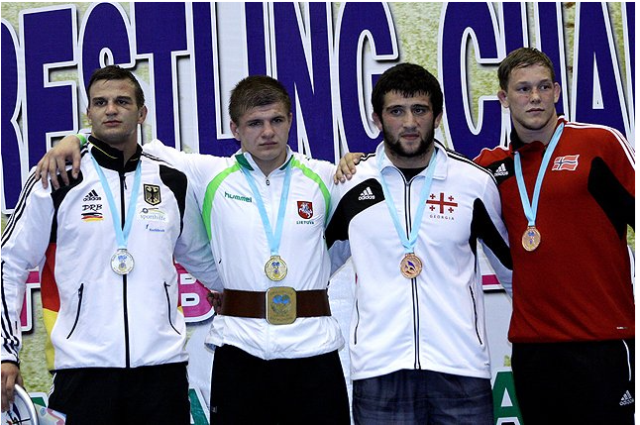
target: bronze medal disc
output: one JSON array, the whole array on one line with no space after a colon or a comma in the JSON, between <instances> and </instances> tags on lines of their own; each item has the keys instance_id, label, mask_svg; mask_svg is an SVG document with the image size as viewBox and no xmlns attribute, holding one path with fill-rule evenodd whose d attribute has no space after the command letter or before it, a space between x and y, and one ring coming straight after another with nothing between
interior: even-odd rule
<instances>
[{"instance_id":1,"label":"bronze medal disc","mask_svg":"<svg viewBox=\"0 0 640 425\"><path fill-rule=\"evenodd\" d=\"M525 250L531 252L538 248L541 242L541 235L537 228L533 226L529 226L522 236L522 245Z\"/></svg>"},{"instance_id":2,"label":"bronze medal disc","mask_svg":"<svg viewBox=\"0 0 640 425\"><path fill-rule=\"evenodd\" d=\"M270 280L275 281L280 281L284 279L287 274L287 265L281 257L277 255L272 255L266 263L264 269L265 273Z\"/></svg>"},{"instance_id":3,"label":"bronze medal disc","mask_svg":"<svg viewBox=\"0 0 640 425\"><path fill-rule=\"evenodd\" d=\"M420 259L413 253L409 253L404 256L400 264L400 270L403 276L409 279L415 278L421 273L422 269L422 263Z\"/></svg>"}]
</instances>

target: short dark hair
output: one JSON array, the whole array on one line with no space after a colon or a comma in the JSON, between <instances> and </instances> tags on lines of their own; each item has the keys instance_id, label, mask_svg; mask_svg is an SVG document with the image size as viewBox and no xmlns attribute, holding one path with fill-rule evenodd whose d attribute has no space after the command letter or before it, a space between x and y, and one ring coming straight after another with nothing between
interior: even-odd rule
<instances>
[{"instance_id":1,"label":"short dark hair","mask_svg":"<svg viewBox=\"0 0 640 425\"><path fill-rule=\"evenodd\" d=\"M555 82L555 74L553 64L549 57L544 53L537 49L529 47L524 47L511 51L508 55L500 64L498 70L498 77L501 89L506 91L508 87L510 75L512 71L519 68L523 68L535 65L540 65L547 68L550 72L552 82Z\"/></svg>"},{"instance_id":2,"label":"short dark hair","mask_svg":"<svg viewBox=\"0 0 640 425\"><path fill-rule=\"evenodd\" d=\"M381 75L373 89L371 99L374 112L381 117L384 104L384 96L390 92L397 92L401 94L405 97L412 97L418 94L425 94L429 96L433 108L434 116L437 117L443 111L443 94L439 83L435 76L434 76L422 66L409 63L401 63L390 68Z\"/></svg>"},{"instance_id":3,"label":"short dark hair","mask_svg":"<svg viewBox=\"0 0 640 425\"><path fill-rule=\"evenodd\" d=\"M135 101L138 108L142 108L145 104L145 96L140 84L130 70L123 69L116 65L108 65L108 66L95 70L91 77L87 87L87 95L90 96L90 88L96 81L105 80L128 80L132 82L134 86Z\"/></svg>"},{"instance_id":4,"label":"short dark hair","mask_svg":"<svg viewBox=\"0 0 640 425\"><path fill-rule=\"evenodd\" d=\"M255 107L269 105L277 103L283 103L288 115L291 111L291 99L284 85L277 80L271 77L262 75L253 75L245 78L238 83L231 92L228 109L231 120L238 125L240 117L248 110Z\"/></svg>"}]
</instances>

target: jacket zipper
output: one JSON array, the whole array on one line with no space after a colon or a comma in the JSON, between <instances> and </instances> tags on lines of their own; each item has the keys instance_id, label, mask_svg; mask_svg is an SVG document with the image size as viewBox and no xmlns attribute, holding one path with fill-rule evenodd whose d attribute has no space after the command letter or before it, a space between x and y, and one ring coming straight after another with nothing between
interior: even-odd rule
<instances>
[{"instance_id":1,"label":"jacket zipper","mask_svg":"<svg viewBox=\"0 0 640 425\"><path fill-rule=\"evenodd\" d=\"M127 282L127 277L126 273L123 277L123 306L124 324L125 346L125 367L130 369L130 347L129 334L128 315ZM126 177L123 170L119 172L120 182L121 204L121 225L124 230L126 215L125 203L126 181Z\"/></svg>"},{"instance_id":2,"label":"jacket zipper","mask_svg":"<svg viewBox=\"0 0 640 425\"><path fill-rule=\"evenodd\" d=\"M354 329L354 345L357 345L358 341L358 330L360 319L359 308L358 301L356 301L355 305L357 317L356 323Z\"/></svg>"},{"instance_id":3,"label":"jacket zipper","mask_svg":"<svg viewBox=\"0 0 640 425\"><path fill-rule=\"evenodd\" d=\"M165 295L166 293L167 305L168 321L172 329L179 335L181 335L180 333L174 326L171 319L171 303L169 293L169 287L170 285L165 282L164 281Z\"/></svg>"},{"instance_id":4,"label":"jacket zipper","mask_svg":"<svg viewBox=\"0 0 640 425\"><path fill-rule=\"evenodd\" d=\"M411 279L413 325L414 339L414 369L421 369L420 355L419 322L419 304L417 282L416 277ZM409 237L412 231L411 226L411 183L416 178L412 176L411 180L407 181L404 174L399 170L397 170L404 184L404 194L403 201L404 205L405 227L406 236Z\"/></svg>"},{"instance_id":5,"label":"jacket zipper","mask_svg":"<svg viewBox=\"0 0 640 425\"><path fill-rule=\"evenodd\" d=\"M411 278L413 318L414 326L414 343L415 347L414 354L414 368L419 370L421 369L420 354L419 321L419 304L417 282L416 278ZM403 173L398 170L403 181L405 190L404 196L405 224L406 236L409 237L412 231L411 226L412 219L411 216L411 182L415 179L415 175L410 181L407 181Z\"/></svg>"},{"instance_id":6,"label":"jacket zipper","mask_svg":"<svg viewBox=\"0 0 640 425\"><path fill-rule=\"evenodd\" d=\"M69 339L74 332L79 321L79 318L81 310L82 301L84 284L82 283L79 288L77 292L78 296L78 299L76 315L73 326L72 327L66 339Z\"/></svg>"}]
</instances>

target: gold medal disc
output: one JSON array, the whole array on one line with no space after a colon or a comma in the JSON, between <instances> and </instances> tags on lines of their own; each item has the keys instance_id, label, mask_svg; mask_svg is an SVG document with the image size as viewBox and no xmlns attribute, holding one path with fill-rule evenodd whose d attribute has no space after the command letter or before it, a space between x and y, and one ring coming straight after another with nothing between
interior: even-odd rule
<instances>
[{"instance_id":1,"label":"gold medal disc","mask_svg":"<svg viewBox=\"0 0 640 425\"><path fill-rule=\"evenodd\" d=\"M287 265L281 257L277 255L272 255L266 263L264 269L265 273L270 280L275 281L280 281L284 279L287 274Z\"/></svg>"},{"instance_id":2,"label":"gold medal disc","mask_svg":"<svg viewBox=\"0 0 640 425\"><path fill-rule=\"evenodd\" d=\"M409 253L404 256L400 264L400 270L403 276L409 279L415 278L421 273L422 269L422 263L420 259L414 253Z\"/></svg>"},{"instance_id":3,"label":"gold medal disc","mask_svg":"<svg viewBox=\"0 0 640 425\"><path fill-rule=\"evenodd\" d=\"M537 228L533 226L529 226L522 236L522 245L525 250L530 252L535 250L540 245L541 239L541 235Z\"/></svg>"}]
</instances>

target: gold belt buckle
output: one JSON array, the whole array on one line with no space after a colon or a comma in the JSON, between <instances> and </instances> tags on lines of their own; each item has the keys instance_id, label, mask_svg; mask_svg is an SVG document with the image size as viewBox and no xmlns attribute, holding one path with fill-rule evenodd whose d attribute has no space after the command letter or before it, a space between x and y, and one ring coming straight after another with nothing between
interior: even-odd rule
<instances>
[{"instance_id":1,"label":"gold belt buckle","mask_svg":"<svg viewBox=\"0 0 640 425\"><path fill-rule=\"evenodd\" d=\"M287 287L282 286L280 287L273 287L267 290L266 295L266 319L268 323L275 325L284 325L293 323L297 317L297 301L295 288Z\"/></svg>"}]
</instances>

